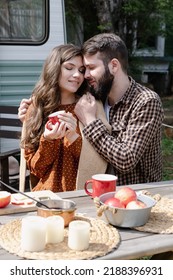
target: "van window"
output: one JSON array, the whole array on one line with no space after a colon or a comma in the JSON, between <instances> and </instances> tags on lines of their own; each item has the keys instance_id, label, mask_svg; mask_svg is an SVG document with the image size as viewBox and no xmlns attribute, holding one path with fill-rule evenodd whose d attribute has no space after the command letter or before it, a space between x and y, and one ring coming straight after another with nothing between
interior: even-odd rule
<instances>
[{"instance_id":1,"label":"van window","mask_svg":"<svg viewBox=\"0 0 173 280\"><path fill-rule=\"evenodd\" d=\"M38 45L44 44L48 37L48 4L49 1L45 0L1 0L0 3L0 44L16 44L23 45L27 44Z\"/></svg>"}]
</instances>

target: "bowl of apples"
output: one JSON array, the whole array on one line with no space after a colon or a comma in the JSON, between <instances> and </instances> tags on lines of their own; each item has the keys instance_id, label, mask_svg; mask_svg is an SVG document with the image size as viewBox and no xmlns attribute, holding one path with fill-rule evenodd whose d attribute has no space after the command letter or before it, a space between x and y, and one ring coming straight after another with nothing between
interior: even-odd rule
<instances>
[{"instance_id":1,"label":"bowl of apples","mask_svg":"<svg viewBox=\"0 0 173 280\"><path fill-rule=\"evenodd\" d=\"M100 208L102 208L102 210L109 223L115 226L124 227L135 227L144 225L148 221L151 211L152 207L156 204L156 201L152 198L148 196L136 191L129 187L123 187L115 192L110 192L103 194L99 197Z\"/></svg>"}]
</instances>

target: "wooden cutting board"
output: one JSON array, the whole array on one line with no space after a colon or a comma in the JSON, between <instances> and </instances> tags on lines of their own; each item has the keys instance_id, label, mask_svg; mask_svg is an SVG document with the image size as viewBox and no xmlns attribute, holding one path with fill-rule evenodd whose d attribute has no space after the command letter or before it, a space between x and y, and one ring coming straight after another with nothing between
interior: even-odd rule
<instances>
[{"instance_id":1,"label":"wooden cutting board","mask_svg":"<svg viewBox=\"0 0 173 280\"><path fill-rule=\"evenodd\" d=\"M32 211L36 211L37 210L36 203L34 200L33 203L28 205L14 205L10 203L9 205L3 208L0 208L0 215L5 215L15 213L28 212ZM35 197L34 198L39 200L40 199L41 201L45 199L61 199L57 194L52 192L53 191L46 190L42 190L44 191L26 192L29 196ZM14 195L16 194L12 194L12 196Z\"/></svg>"}]
</instances>

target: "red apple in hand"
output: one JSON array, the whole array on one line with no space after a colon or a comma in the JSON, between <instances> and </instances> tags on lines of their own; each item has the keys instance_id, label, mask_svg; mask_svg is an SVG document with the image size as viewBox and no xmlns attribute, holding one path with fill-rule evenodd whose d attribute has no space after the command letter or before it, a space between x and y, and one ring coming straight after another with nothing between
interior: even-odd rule
<instances>
[{"instance_id":1,"label":"red apple in hand","mask_svg":"<svg viewBox=\"0 0 173 280\"><path fill-rule=\"evenodd\" d=\"M10 203L11 199L11 193L6 191L0 191L0 208L4 208L5 207Z\"/></svg>"},{"instance_id":2,"label":"red apple in hand","mask_svg":"<svg viewBox=\"0 0 173 280\"><path fill-rule=\"evenodd\" d=\"M126 205L126 209L137 209L146 208L147 206L144 202L137 200L136 201L132 201L130 202Z\"/></svg>"},{"instance_id":3,"label":"red apple in hand","mask_svg":"<svg viewBox=\"0 0 173 280\"><path fill-rule=\"evenodd\" d=\"M126 208L126 206L129 202L137 199L137 197L136 193L132 188L128 187L124 187L120 189L115 193L114 197L120 200L125 206Z\"/></svg>"},{"instance_id":4,"label":"red apple in hand","mask_svg":"<svg viewBox=\"0 0 173 280\"><path fill-rule=\"evenodd\" d=\"M114 197L112 197L108 199L104 202L107 206L108 205L112 207L121 208L125 208L124 204L123 203L122 204L120 200Z\"/></svg>"}]
</instances>

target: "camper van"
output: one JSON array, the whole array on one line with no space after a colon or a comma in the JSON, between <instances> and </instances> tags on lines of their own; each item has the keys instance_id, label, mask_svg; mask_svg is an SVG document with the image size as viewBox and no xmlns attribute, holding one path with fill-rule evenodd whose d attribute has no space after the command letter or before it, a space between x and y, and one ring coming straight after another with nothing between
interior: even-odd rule
<instances>
[{"instance_id":1,"label":"camper van","mask_svg":"<svg viewBox=\"0 0 173 280\"><path fill-rule=\"evenodd\" d=\"M31 94L36 82L38 79L45 59L48 55L52 48L60 44L66 43L66 30L65 21L64 0L1 0L0 3L0 105L19 105L22 98L28 98Z\"/></svg>"}]
</instances>

